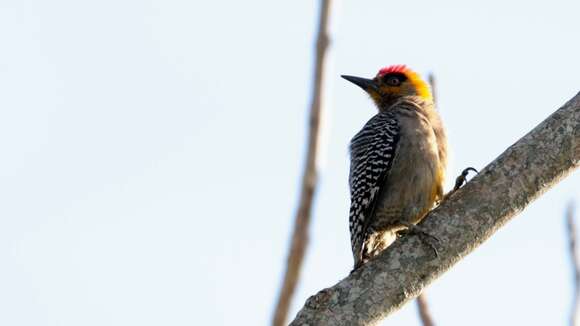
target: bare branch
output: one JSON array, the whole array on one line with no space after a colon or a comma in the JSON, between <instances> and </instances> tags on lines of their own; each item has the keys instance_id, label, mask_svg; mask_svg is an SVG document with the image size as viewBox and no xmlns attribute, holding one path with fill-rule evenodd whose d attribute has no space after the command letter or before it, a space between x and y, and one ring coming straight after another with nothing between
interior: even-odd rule
<instances>
[{"instance_id":1,"label":"bare branch","mask_svg":"<svg viewBox=\"0 0 580 326\"><path fill-rule=\"evenodd\" d=\"M407 236L398 240L378 256L331 288L324 289L308 300L291 325L372 325L399 309L405 303L419 294L421 290L482 243L535 199L580 165L580 93L504 152L467 184L429 214L420 225L441 240L438 257L415 236Z\"/></svg>"},{"instance_id":2,"label":"bare branch","mask_svg":"<svg viewBox=\"0 0 580 326\"><path fill-rule=\"evenodd\" d=\"M579 311L580 281L580 262L578 256L577 242L576 229L574 218L574 205L572 201L567 210L566 216L567 218L567 228L569 239L569 243L570 255L572 264L572 268L574 279L574 288L573 301L571 313L570 318L570 322L571 326L575 326L577 322L578 318Z\"/></svg>"},{"instance_id":3,"label":"bare branch","mask_svg":"<svg viewBox=\"0 0 580 326\"><path fill-rule=\"evenodd\" d=\"M430 85L433 99L433 103L435 103L437 109L439 109L437 106L437 101L438 97L437 90L437 86L435 77L433 73L430 73L428 76L428 81Z\"/></svg>"},{"instance_id":4,"label":"bare branch","mask_svg":"<svg viewBox=\"0 0 580 326\"><path fill-rule=\"evenodd\" d=\"M298 208L296 213L294 229L287 261L287 265L282 285L274 313L272 325L281 326L285 324L290 304L295 291L308 241L308 227L310 220L313 198L317 184L317 164L319 153L319 144L322 110L324 74L326 54L329 42L329 17L332 0L322 0L320 10L319 25L316 44L316 58L314 76L312 100L310 110L308 144L300 197Z\"/></svg>"},{"instance_id":5,"label":"bare branch","mask_svg":"<svg viewBox=\"0 0 580 326\"><path fill-rule=\"evenodd\" d=\"M425 293L423 292L418 296L416 300L420 317L423 326L434 326L434 323L429 310L428 304Z\"/></svg>"}]
</instances>

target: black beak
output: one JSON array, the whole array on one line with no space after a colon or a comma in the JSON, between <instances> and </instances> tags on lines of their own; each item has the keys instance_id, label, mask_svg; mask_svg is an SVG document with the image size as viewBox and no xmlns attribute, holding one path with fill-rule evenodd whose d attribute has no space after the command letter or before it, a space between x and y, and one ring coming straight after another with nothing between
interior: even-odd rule
<instances>
[{"instance_id":1,"label":"black beak","mask_svg":"<svg viewBox=\"0 0 580 326\"><path fill-rule=\"evenodd\" d=\"M378 86L374 80L358 77L346 75L341 75L341 77L351 82L360 87L364 90L366 91L373 90L377 90Z\"/></svg>"}]
</instances>

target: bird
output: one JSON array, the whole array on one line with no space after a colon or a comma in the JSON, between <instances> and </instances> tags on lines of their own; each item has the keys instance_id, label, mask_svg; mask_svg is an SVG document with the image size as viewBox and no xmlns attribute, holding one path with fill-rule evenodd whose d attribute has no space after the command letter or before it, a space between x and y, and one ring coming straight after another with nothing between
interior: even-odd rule
<instances>
[{"instance_id":1,"label":"bird","mask_svg":"<svg viewBox=\"0 0 580 326\"><path fill-rule=\"evenodd\" d=\"M417 233L423 236L431 236L417 225L436 204L444 199L444 186L448 157L448 147L445 129L438 113L435 108L429 85L414 71L404 65L391 65L379 70L375 77L371 79L345 75L340 76L363 89L371 98L378 111L350 141L350 162L349 181L351 202L349 214L349 225L354 263L353 272L393 243L401 232Z\"/></svg>"}]
</instances>

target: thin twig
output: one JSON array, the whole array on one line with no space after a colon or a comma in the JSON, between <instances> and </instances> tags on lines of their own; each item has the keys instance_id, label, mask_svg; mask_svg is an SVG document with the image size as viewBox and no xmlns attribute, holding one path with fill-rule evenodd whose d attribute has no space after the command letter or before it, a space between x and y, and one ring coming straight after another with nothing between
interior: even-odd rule
<instances>
[{"instance_id":1,"label":"thin twig","mask_svg":"<svg viewBox=\"0 0 580 326\"><path fill-rule=\"evenodd\" d=\"M417 297L416 301L420 319L423 326L435 326L432 316L430 312L425 290ZM438 109L437 101L437 92L435 78L434 74L430 72L428 79L431 89L433 100L434 105L435 103L435 108Z\"/></svg>"},{"instance_id":2,"label":"thin twig","mask_svg":"<svg viewBox=\"0 0 580 326\"><path fill-rule=\"evenodd\" d=\"M491 236L533 201L580 166L580 92L577 95L510 147L463 187L454 193L421 222L420 226L439 239L438 256L417 237L402 237L370 261L335 285L322 291L308 299L291 325L373 325L400 308L407 302L415 297L430 283L447 271Z\"/></svg>"},{"instance_id":3,"label":"thin twig","mask_svg":"<svg viewBox=\"0 0 580 326\"><path fill-rule=\"evenodd\" d=\"M434 326L434 323L431 315L429 309L426 297L424 292L418 296L416 300L420 317L421 321L424 326Z\"/></svg>"},{"instance_id":4,"label":"thin twig","mask_svg":"<svg viewBox=\"0 0 580 326\"><path fill-rule=\"evenodd\" d=\"M568 207L566 215L567 219L567 231L569 238L569 244L570 256L572 264L573 269L572 269L574 278L573 279L574 292L573 295L572 307L570 317L570 325L575 326L578 320L578 316L580 307L579 308L580 300L579 302L580 290L580 263L578 255L577 241L576 228L574 218L574 203L571 202Z\"/></svg>"},{"instance_id":5,"label":"thin twig","mask_svg":"<svg viewBox=\"0 0 580 326\"><path fill-rule=\"evenodd\" d=\"M329 40L329 17L332 0L321 0L319 23L316 45L316 60L314 70L314 78L312 100L310 109L308 145L299 203L295 218L295 223L287 260L286 268L280 292L273 316L272 325L281 326L285 324L291 301L295 291L308 241L308 231L314 194L317 186L317 163L319 154L322 108L325 61Z\"/></svg>"},{"instance_id":6,"label":"thin twig","mask_svg":"<svg viewBox=\"0 0 580 326\"><path fill-rule=\"evenodd\" d=\"M437 90L437 86L435 77L433 73L430 73L428 76L428 81L430 85L433 99L433 103L434 103L436 108L438 109L437 102L438 97Z\"/></svg>"}]
</instances>

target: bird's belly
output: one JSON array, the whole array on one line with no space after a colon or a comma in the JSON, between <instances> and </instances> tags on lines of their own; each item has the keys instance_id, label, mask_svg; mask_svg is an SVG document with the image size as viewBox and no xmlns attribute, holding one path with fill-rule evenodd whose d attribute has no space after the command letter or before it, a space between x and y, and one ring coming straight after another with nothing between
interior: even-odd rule
<instances>
[{"instance_id":1,"label":"bird's belly","mask_svg":"<svg viewBox=\"0 0 580 326\"><path fill-rule=\"evenodd\" d=\"M437 200L441 198L443 190L443 177L436 145L429 137L417 137L418 141L412 143L401 141L400 149L385 183L386 187L379 198L375 212L376 214L374 229L379 230L397 229L401 227L399 221L416 224L427 214Z\"/></svg>"}]
</instances>

